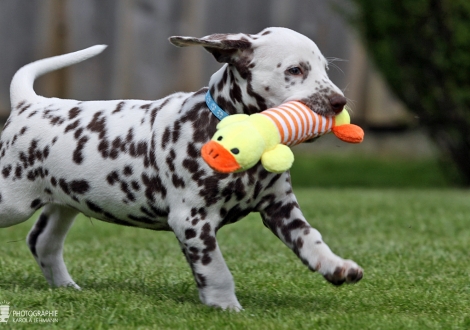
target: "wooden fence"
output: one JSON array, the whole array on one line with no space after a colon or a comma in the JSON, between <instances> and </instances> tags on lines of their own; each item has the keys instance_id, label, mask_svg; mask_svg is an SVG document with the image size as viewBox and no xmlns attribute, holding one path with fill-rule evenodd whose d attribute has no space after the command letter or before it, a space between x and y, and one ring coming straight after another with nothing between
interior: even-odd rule
<instances>
[{"instance_id":1,"label":"wooden fence","mask_svg":"<svg viewBox=\"0 0 470 330\"><path fill-rule=\"evenodd\" d=\"M269 26L285 26L306 35L315 41L326 57L345 59L329 69L330 78L343 90L353 105L353 115L356 121L375 126L399 124L409 122L409 116L400 104L390 95L382 81L372 68L363 49L351 28L333 8L337 6L343 7L349 4L347 0L134 0L0 0L0 117L5 118L9 112L9 84L18 67L37 59L80 49L96 44L108 44L108 49L97 57L39 79L34 87L41 95L72 98L84 100L125 98L156 99L175 91L183 90L190 91L207 85L210 75L220 67L202 48L194 47L179 49L169 44L167 38L172 35L202 36L218 32L239 32L256 33Z\"/></svg>"}]
</instances>

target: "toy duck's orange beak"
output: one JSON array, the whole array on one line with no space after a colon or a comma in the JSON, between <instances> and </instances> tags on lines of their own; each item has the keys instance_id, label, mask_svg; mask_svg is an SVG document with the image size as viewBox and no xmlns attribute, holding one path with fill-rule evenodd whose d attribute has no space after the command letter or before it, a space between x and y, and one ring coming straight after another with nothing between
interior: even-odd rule
<instances>
[{"instance_id":1,"label":"toy duck's orange beak","mask_svg":"<svg viewBox=\"0 0 470 330\"><path fill-rule=\"evenodd\" d=\"M242 168L238 163L233 155L225 148L219 143L215 141L211 140L202 147L201 152L202 157L207 164L213 169L219 172L224 173L232 173Z\"/></svg>"}]
</instances>

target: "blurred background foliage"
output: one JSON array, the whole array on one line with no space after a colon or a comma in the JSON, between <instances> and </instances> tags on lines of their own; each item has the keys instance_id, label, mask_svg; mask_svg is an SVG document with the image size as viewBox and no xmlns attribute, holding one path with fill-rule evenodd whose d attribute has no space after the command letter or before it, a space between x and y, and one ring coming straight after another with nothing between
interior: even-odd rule
<instances>
[{"instance_id":1,"label":"blurred background foliage","mask_svg":"<svg viewBox=\"0 0 470 330\"><path fill-rule=\"evenodd\" d=\"M356 15L351 18L358 29L369 53L393 92L403 101L409 110L418 115L429 136L439 146L443 160L448 163L452 161L457 168L460 175L453 178L461 185L470 186L470 0L353 0L357 7Z\"/></svg>"},{"instance_id":2,"label":"blurred background foliage","mask_svg":"<svg viewBox=\"0 0 470 330\"><path fill-rule=\"evenodd\" d=\"M418 188L422 189L435 188L445 188L451 186L451 182L446 174L441 170L441 166L437 159L422 158L408 159L392 157L380 157L369 155L354 155L350 156L336 155L327 155L323 154L319 157L313 153L297 155L291 171L291 178L294 190L299 187L344 188L358 187L369 188Z\"/></svg>"},{"instance_id":3,"label":"blurred background foliage","mask_svg":"<svg viewBox=\"0 0 470 330\"><path fill-rule=\"evenodd\" d=\"M333 82L344 91L351 109L352 121L367 130L363 144L351 146L330 137L323 137L314 143L295 147L296 159L292 173L295 185L347 186L438 187L449 185L470 186L470 116L469 112L470 86L470 1L463 0L153 0L0 0L0 122L9 116L9 84L13 75L22 65L37 59L80 49L99 43L110 45L104 53L91 60L39 78L34 87L41 95L84 100L133 98L157 99L175 91L194 91L207 84L210 75L220 67L202 48L179 49L170 45L166 39L172 35L202 36L213 33L236 32L256 33L268 26L285 26L313 39L330 62L329 75Z\"/></svg>"}]
</instances>

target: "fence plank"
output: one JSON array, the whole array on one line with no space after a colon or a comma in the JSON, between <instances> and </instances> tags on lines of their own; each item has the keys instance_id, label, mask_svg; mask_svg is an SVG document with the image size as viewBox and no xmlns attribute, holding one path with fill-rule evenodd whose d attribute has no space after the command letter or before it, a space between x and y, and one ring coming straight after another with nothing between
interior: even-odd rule
<instances>
[{"instance_id":1,"label":"fence plank","mask_svg":"<svg viewBox=\"0 0 470 330\"><path fill-rule=\"evenodd\" d=\"M12 78L17 69L23 65L35 59L34 52L34 47L37 36L36 32L37 16L40 6L39 2L24 0L2 0L0 3L0 43L2 46L0 53L0 116L7 116L10 110L9 95L9 86Z\"/></svg>"}]
</instances>

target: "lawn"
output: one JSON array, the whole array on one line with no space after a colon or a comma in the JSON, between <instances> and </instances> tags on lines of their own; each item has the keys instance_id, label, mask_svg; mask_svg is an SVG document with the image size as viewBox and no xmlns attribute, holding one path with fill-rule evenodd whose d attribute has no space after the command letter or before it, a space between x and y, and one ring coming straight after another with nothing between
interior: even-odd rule
<instances>
[{"instance_id":1,"label":"lawn","mask_svg":"<svg viewBox=\"0 0 470 330\"><path fill-rule=\"evenodd\" d=\"M172 233L154 232L111 225L82 217L77 220L67 239L64 256L70 272L83 291L49 288L23 241L33 220L17 226L0 230L0 302L9 301L11 310L58 310L58 323L44 325L28 323L24 325L9 323L0 327L76 329L360 329L470 329L470 266L468 245L470 241L470 192L456 189L421 189L299 188L296 192L305 215L313 226L319 229L325 240L335 252L344 257L354 259L365 269L363 281L351 286L333 287L317 274L310 272L261 222L257 214L252 214L242 221L223 228L218 235L219 243L236 282L237 295L245 310L240 313L223 312L200 304L191 273Z\"/></svg>"}]
</instances>

